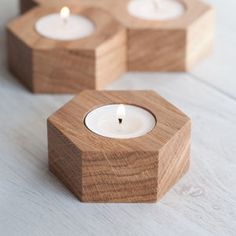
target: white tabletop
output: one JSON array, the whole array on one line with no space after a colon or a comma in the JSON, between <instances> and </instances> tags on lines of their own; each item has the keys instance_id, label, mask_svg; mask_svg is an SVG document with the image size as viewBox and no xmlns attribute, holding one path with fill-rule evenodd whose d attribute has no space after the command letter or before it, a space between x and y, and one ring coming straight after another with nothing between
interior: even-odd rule
<instances>
[{"instance_id":1,"label":"white tabletop","mask_svg":"<svg viewBox=\"0 0 236 236\"><path fill-rule=\"evenodd\" d=\"M1 0L0 15L0 182L0 235L74 235L164 235L236 235L236 27L236 0L209 0L217 9L217 21L215 50L212 55L197 65L191 73L131 73L124 75L107 89L153 89L181 109L192 118L193 127L191 159L191 166L187 175L157 204L89 204L81 203L48 171L47 158L47 145L46 122L47 117L68 101L73 96L43 95L34 95L28 92L6 69L6 49L4 35L4 25L11 18L17 15L17 0Z\"/></svg>"}]
</instances>

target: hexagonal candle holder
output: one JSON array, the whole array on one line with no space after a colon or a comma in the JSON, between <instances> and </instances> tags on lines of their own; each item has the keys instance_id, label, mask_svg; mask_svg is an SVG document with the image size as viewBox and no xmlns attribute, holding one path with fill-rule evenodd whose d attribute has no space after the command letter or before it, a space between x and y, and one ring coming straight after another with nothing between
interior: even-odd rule
<instances>
[{"instance_id":1,"label":"hexagonal candle holder","mask_svg":"<svg viewBox=\"0 0 236 236\"><path fill-rule=\"evenodd\" d=\"M212 7L199 0L178 0L184 8L183 14L176 18L167 20L147 20L133 15L129 13L128 7L130 3L136 1L141 5L141 1L137 0L120 0L115 2L108 0L100 0L100 5L105 9L109 9L115 18L128 29L128 71L187 71L201 59L205 57L211 51L214 33L214 11ZM152 1L153 3L158 2L165 2L166 0L161 1L155 0L151 0L142 2L145 4ZM142 13L144 7L141 9L136 9ZM133 12L135 15L135 8Z\"/></svg>"},{"instance_id":2,"label":"hexagonal candle holder","mask_svg":"<svg viewBox=\"0 0 236 236\"><path fill-rule=\"evenodd\" d=\"M182 177L189 167L191 121L185 114L154 92L150 91L84 91L48 118L48 146L49 168L82 202L153 202L158 200Z\"/></svg>"},{"instance_id":3,"label":"hexagonal candle holder","mask_svg":"<svg viewBox=\"0 0 236 236\"><path fill-rule=\"evenodd\" d=\"M74 38L70 40L58 39L48 37L39 33L36 24L41 19L46 16L55 23L58 14L58 20L65 20L65 18L59 18L61 7L55 6L37 7L9 23L7 27L8 45L8 60L10 69L32 92L39 93L74 93L86 89L101 89L118 77L126 71L126 29L122 26L106 12L97 8L88 8L78 4L69 6L72 11L72 16L67 19L75 27L77 17L83 18L82 21L90 22L94 27L94 32L81 38ZM66 21L65 23L66 32L70 31ZM46 28L48 24L44 22L43 26ZM50 29L45 33L51 33ZM81 31L79 26L77 31ZM82 29L87 30L86 26ZM45 28L41 27L41 30Z\"/></svg>"}]
</instances>

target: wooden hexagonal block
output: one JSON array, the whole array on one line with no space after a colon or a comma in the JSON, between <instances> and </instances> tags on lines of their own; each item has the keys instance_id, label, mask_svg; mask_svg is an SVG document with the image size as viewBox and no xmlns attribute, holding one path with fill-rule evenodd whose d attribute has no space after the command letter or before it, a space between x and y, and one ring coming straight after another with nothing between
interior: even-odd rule
<instances>
[{"instance_id":1,"label":"wooden hexagonal block","mask_svg":"<svg viewBox=\"0 0 236 236\"><path fill-rule=\"evenodd\" d=\"M38 93L74 93L86 89L101 89L126 71L126 30L106 12L97 8L87 8L77 4L70 6L72 11L88 18L95 24L96 28L95 32L89 36L78 40L66 41L60 41L46 38L37 33L35 29L35 22L42 16L60 11L61 7L56 6L46 7L37 7L9 23L7 27L8 45L8 60L10 70L32 91Z\"/></svg>"},{"instance_id":2,"label":"wooden hexagonal block","mask_svg":"<svg viewBox=\"0 0 236 236\"><path fill-rule=\"evenodd\" d=\"M191 121L185 114L154 92L150 91L84 91L73 99L50 117L48 120L48 142L49 168L81 201L88 202L152 202L161 198L183 175L187 170L189 166ZM86 128L84 120L89 111L107 104L122 104L135 105L144 108L152 113L155 117L157 121L156 125L150 132L143 136L131 139L119 139L109 138L98 135Z\"/></svg>"},{"instance_id":3,"label":"wooden hexagonal block","mask_svg":"<svg viewBox=\"0 0 236 236\"><path fill-rule=\"evenodd\" d=\"M130 15L127 10L128 4L130 0L122 0L114 2L109 0L99 0L100 4L102 7L110 10L113 16L123 24L128 30L128 71L185 71L190 69L197 62L208 54L212 47L214 31L214 11L212 7L199 0L179 0L185 7L185 13L178 18L171 20L157 21L159 20L144 20Z\"/></svg>"}]
</instances>

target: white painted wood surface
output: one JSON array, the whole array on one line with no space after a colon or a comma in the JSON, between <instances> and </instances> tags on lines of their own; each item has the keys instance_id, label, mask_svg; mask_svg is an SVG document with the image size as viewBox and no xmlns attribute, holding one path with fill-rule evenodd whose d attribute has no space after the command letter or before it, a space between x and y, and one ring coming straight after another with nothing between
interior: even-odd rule
<instances>
[{"instance_id":1,"label":"white painted wood surface","mask_svg":"<svg viewBox=\"0 0 236 236\"><path fill-rule=\"evenodd\" d=\"M236 32L235 28L236 20L236 0L209 0L217 9L216 47L213 54L197 66L192 72L187 74L143 73L129 73L111 85L108 89L153 89L184 111L192 118L193 124L192 147L192 159L190 171L158 204L82 204L48 171L47 156L46 118L72 97L70 96L32 95L12 76L8 72L6 68L4 31L3 27L6 22L17 14L17 0L1 0L0 15L1 30L0 35L0 235L25 235L102 235L190 235L236 235L236 66Z\"/></svg>"}]
</instances>

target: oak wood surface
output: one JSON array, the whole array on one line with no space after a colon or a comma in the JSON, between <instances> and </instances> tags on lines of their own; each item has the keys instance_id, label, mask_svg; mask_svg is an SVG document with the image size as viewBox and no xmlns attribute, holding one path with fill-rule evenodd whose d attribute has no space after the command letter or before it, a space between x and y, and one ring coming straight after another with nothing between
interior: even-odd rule
<instances>
[{"instance_id":1,"label":"oak wood surface","mask_svg":"<svg viewBox=\"0 0 236 236\"><path fill-rule=\"evenodd\" d=\"M77 5L75 6L69 5L72 10L92 20L96 26L96 31L90 36L79 40L67 41L59 41L46 38L39 35L35 30L34 24L41 16L60 11L60 7L38 7L17 18L9 23L7 29L8 34L9 62L10 70L34 92L39 93L74 93L86 88L89 89L101 89L126 71L126 30L107 13L97 8L88 8ZM21 30L23 26L25 30Z\"/></svg>"}]
</instances>

